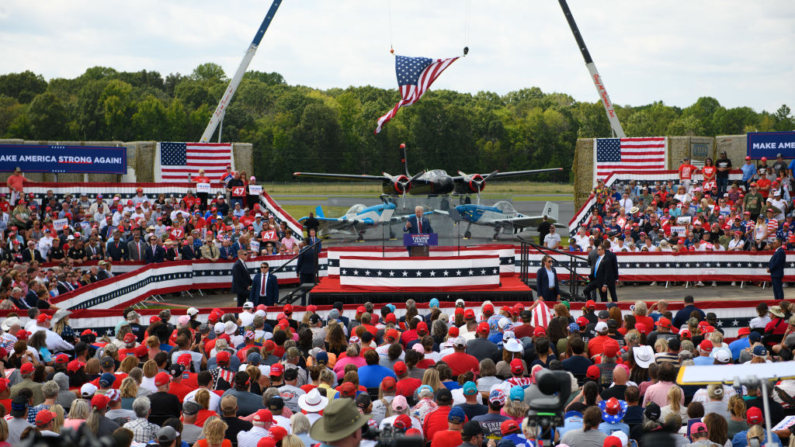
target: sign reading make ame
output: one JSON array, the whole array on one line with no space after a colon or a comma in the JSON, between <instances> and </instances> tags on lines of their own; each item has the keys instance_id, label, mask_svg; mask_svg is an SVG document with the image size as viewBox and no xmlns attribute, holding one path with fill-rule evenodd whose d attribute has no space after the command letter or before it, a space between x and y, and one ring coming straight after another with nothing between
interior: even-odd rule
<instances>
[{"instance_id":1,"label":"sign reading make ame","mask_svg":"<svg viewBox=\"0 0 795 447\"><path fill-rule=\"evenodd\" d=\"M795 132L755 132L747 134L747 155L754 159L761 159L763 156L770 160L774 160L779 152L781 153L784 159L795 159Z\"/></svg>"},{"instance_id":2,"label":"sign reading make ame","mask_svg":"<svg viewBox=\"0 0 795 447\"><path fill-rule=\"evenodd\" d=\"M41 145L0 145L0 172L13 172L15 168L19 167L23 173L29 172L44 173L77 173L100 174L126 174L127 163L125 147L73 146Z\"/></svg>"}]
</instances>

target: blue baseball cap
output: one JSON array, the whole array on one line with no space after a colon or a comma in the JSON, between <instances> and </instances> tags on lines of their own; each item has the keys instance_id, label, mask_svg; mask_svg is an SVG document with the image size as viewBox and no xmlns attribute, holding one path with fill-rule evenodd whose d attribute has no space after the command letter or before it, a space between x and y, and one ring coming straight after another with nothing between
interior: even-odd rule
<instances>
[{"instance_id":1,"label":"blue baseball cap","mask_svg":"<svg viewBox=\"0 0 795 447\"><path fill-rule=\"evenodd\" d=\"M468 395L476 395L477 393L477 387L475 383L471 381L467 381L463 386L463 393L465 396Z\"/></svg>"},{"instance_id":2,"label":"blue baseball cap","mask_svg":"<svg viewBox=\"0 0 795 447\"><path fill-rule=\"evenodd\" d=\"M433 394L433 390L431 386L427 385L423 385L419 387L418 391L418 395L420 395L425 391L429 392L432 394Z\"/></svg>"},{"instance_id":3,"label":"blue baseball cap","mask_svg":"<svg viewBox=\"0 0 795 447\"><path fill-rule=\"evenodd\" d=\"M753 354L754 356L763 357L767 356L767 351L765 347L760 345L756 346L755 346L753 350Z\"/></svg>"},{"instance_id":4,"label":"blue baseball cap","mask_svg":"<svg viewBox=\"0 0 795 447\"><path fill-rule=\"evenodd\" d=\"M101 376L99 382L101 387L110 387L114 383L116 378L115 378L114 374L105 372Z\"/></svg>"},{"instance_id":5,"label":"blue baseball cap","mask_svg":"<svg viewBox=\"0 0 795 447\"><path fill-rule=\"evenodd\" d=\"M432 298L429 302L429 306L430 308L439 307L440 304L438 299L436 298Z\"/></svg>"},{"instance_id":6,"label":"blue baseball cap","mask_svg":"<svg viewBox=\"0 0 795 447\"><path fill-rule=\"evenodd\" d=\"M511 388L509 397L511 401L523 401L525 396L524 389L520 386L515 386Z\"/></svg>"},{"instance_id":7,"label":"blue baseball cap","mask_svg":"<svg viewBox=\"0 0 795 447\"><path fill-rule=\"evenodd\" d=\"M315 357L317 362L319 363L328 364L329 359L328 354L324 351L322 351L317 353Z\"/></svg>"},{"instance_id":8,"label":"blue baseball cap","mask_svg":"<svg viewBox=\"0 0 795 447\"><path fill-rule=\"evenodd\" d=\"M761 334L760 334L757 332L751 332L748 337L750 341L755 342L761 341Z\"/></svg>"},{"instance_id":9,"label":"blue baseball cap","mask_svg":"<svg viewBox=\"0 0 795 447\"><path fill-rule=\"evenodd\" d=\"M450 410L448 417L448 422L455 424L463 424L466 420L466 415L464 411L459 407L455 407Z\"/></svg>"},{"instance_id":10,"label":"blue baseball cap","mask_svg":"<svg viewBox=\"0 0 795 447\"><path fill-rule=\"evenodd\" d=\"M568 327L570 332L577 333L579 333L579 325L576 323L571 323Z\"/></svg>"}]
</instances>

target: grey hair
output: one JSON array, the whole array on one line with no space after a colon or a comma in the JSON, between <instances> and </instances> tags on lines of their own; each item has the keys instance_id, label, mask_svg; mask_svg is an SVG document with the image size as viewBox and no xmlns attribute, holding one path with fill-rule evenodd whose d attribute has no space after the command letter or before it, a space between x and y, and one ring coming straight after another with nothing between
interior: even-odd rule
<instances>
[{"instance_id":1,"label":"grey hair","mask_svg":"<svg viewBox=\"0 0 795 447\"><path fill-rule=\"evenodd\" d=\"M136 415L136 417L144 419L148 417L150 412L151 406L150 400L146 397L140 397L136 398L132 405L132 408Z\"/></svg>"},{"instance_id":2,"label":"grey hair","mask_svg":"<svg viewBox=\"0 0 795 447\"><path fill-rule=\"evenodd\" d=\"M307 417L302 413L294 413L290 420L293 434L298 435L309 432L310 427L310 423Z\"/></svg>"},{"instance_id":3,"label":"grey hair","mask_svg":"<svg viewBox=\"0 0 795 447\"><path fill-rule=\"evenodd\" d=\"M58 396L60 389L59 385L53 380L51 380L46 382L42 385L41 390L42 394L45 399L50 398L55 398Z\"/></svg>"},{"instance_id":4,"label":"grey hair","mask_svg":"<svg viewBox=\"0 0 795 447\"><path fill-rule=\"evenodd\" d=\"M267 388L267 390L262 394L262 398L263 404L267 407L271 398L276 396L280 396L280 392L278 388L276 388L270 387L272 388Z\"/></svg>"},{"instance_id":5,"label":"grey hair","mask_svg":"<svg viewBox=\"0 0 795 447\"><path fill-rule=\"evenodd\" d=\"M634 313L639 316L644 316L646 315L648 310L647 306L645 302L638 300L640 301L636 301L634 309Z\"/></svg>"}]
</instances>

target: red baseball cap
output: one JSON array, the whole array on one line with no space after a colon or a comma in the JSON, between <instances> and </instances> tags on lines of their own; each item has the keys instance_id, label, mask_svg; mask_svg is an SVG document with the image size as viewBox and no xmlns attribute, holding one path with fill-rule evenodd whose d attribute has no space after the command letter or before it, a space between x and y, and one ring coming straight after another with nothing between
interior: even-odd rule
<instances>
[{"instance_id":1,"label":"red baseball cap","mask_svg":"<svg viewBox=\"0 0 795 447\"><path fill-rule=\"evenodd\" d=\"M464 318L467 319L474 319L475 317L475 313L473 309L466 309L464 313Z\"/></svg>"},{"instance_id":2,"label":"red baseball cap","mask_svg":"<svg viewBox=\"0 0 795 447\"><path fill-rule=\"evenodd\" d=\"M168 373L164 372L159 372L155 377L155 385L158 387L166 385L168 385L170 382L171 377Z\"/></svg>"},{"instance_id":3,"label":"red baseball cap","mask_svg":"<svg viewBox=\"0 0 795 447\"><path fill-rule=\"evenodd\" d=\"M225 351L223 351L216 354L216 361L218 365L227 365L230 361L231 356L229 352Z\"/></svg>"},{"instance_id":4,"label":"red baseball cap","mask_svg":"<svg viewBox=\"0 0 795 447\"><path fill-rule=\"evenodd\" d=\"M533 336L535 337L544 336L547 334L546 329L540 326L536 326L533 332Z\"/></svg>"},{"instance_id":5,"label":"red baseball cap","mask_svg":"<svg viewBox=\"0 0 795 447\"><path fill-rule=\"evenodd\" d=\"M582 316L576 320L577 325L578 325L581 327L587 326L589 322L589 321L586 317Z\"/></svg>"},{"instance_id":6,"label":"red baseball cap","mask_svg":"<svg viewBox=\"0 0 795 447\"><path fill-rule=\"evenodd\" d=\"M190 354L188 353L183 353L178 356L177 363L184 366L188 366L192 363L192 358Z\"/></svg>"},{"instance_id":7,"label":"red baseball cap","mask_svg":"<svg viewBox=\"0 0 795 447\"><path fill-rule=\"evenodd\" d=\"M382 382L381 385L382 389L387 392L391 392L395 391L396 387L396 382L394 378L390 377L386 377Z\"/></svg>"},{"instance_id":8,"label":"red baseball cap","mask_svg":"<svg viewBox=\"0 0 795 447\"><path fill-rule=\"evenodd\" d=\"M85 366L85 364L77 360L73 360L67 364L67 371L72 373L77 372L80 368Z\"/></svg>"},{"instance_id":9,"label":"red baseball cap","mask_svg":"<svg viewBox=\"0 0 795 447\"><path fill-rule=\"evenodd\" d=\"M592 365L590 366L589 366L586 373L586 377L589 379L594 380L598 380L601 376L601 371L598 366L599 365Z\"/></svg>"},{"instance_id":10,"label":"red baseball cap","mask_svg":"<svg viewBox=\"0 0 795 447\"><path fill-rule=\"evenodd\" d=\"M662 317L657 321L656 326L665 328L669 329L673 326L671 326L671 322L668 318Z\"/></svg>"},{"instance_id":11,"label":"red baseball cap","mask_svg":"<svg viewBox=\"0 0 795 447\"><path fill-rule=\"evenodd\" d=\"M55 414L51 411L42 409L37 414L35 420L35 424L38 426L45 425L51 422L54 418Z\"/></svg>"},{"instance_id":12,"label":"red baseball cap","mask_svg":"<svg viewBox=\"0 0 795 447\"><path fill-rule=\"evenodd\" d=\"M703 340L699 345L699 349L704 352L708 352L706 353L712 352L713 348L713 343L709 340Z\"/></svg>"},{"instance_id":13,"label":"red baseball cap","mask_svg":"<svg viewBox=\"0 0 795 447\"><path fill-rule=\"evenodd\" d=\"M501 431L503 436L506 436L520 431L520 426L514 419L509 419L502 422L500 426Z\"/></svg>"},{"instance_id":14,"label":"red baseball cap","mask_svg":"<svg viewBox=\"0 0 795 447\"><path fill-rule=\"evenodd\" d=\"M399 335L398 331L395 329L390 329L386 331L385 337L387 340L391 340L393 341L398 339Z\"/></svg>"},{"instance_id":15,"label":"red baseball cap","mask_svg":"<svg viewBox=\"0 0 795 447\"><path fill-rule=\"evenodd\" d=\"M616 357L617 353L618 353L619 347L617 342L612 340L608 340L603 346L603 356L611 358Z\"/></svg>"},{"instance_id":16,"label":"red baseball cap","mask_svg":"<svg viewBox=\"0 0 795 447\"><path fill-rule=\"evenodd\" d=\"M595 302L592 300L588 300L585 305L586 308L590 309L594 309L595 307Z\"/></svg>"},{"instance_id":17,"label":"red baseball cap","mask_svg":"<svg viewBox=\"0 0 795 447\"><path fill-rule=\"evenodd\" d=\"M38 315L37 320L38 323L43 323L47 321L52 319L52 317L46 314L43 313Z\"/></svg>"},{"instance_id":18,"label":"red baseball cap","mask_svg":"<svg viewBox=\"0 0 795 447\"><path fill-rule=\"evenodd\" d=\"M284 306L283 310L286 315L290 315L293 311L293 306L289 303Z\"/></svg>"},{"instance_id":19,"label":"red baseball cap","mask_svg":"<svg viewBox=\"0 0 795 447\"><path fill-rule=\"evenodd\" d=\"M477 329L477 333L486 335L490 333L490 331L489 324L486 322L482 322L478 324Z\"/></svg>"},{"instance_id":20,"label":"red baseball cap","mask_svg":"<svg viewBox=\"0 0 795 447\"><path fill-rule=\"evenodd\" d=\"M283 365L279 363L274 363L276 364L271 365L270 374L271 377L280 377L283 375L284 371L284 367Z\"/></svg>"},{"instance_id":21,"label":"red baseball cap","mask_svg":"<svg viewBox=\"0 0 795 447\"><path fill-rule=\"evenodd\" d=\"M393 323L393 324L397 322L396 316L394 314L390 313L385 317L385 322L388 323Z\"/></svg>"},{"instance_id":22,"label":"red baseball cap","mask_svg":"<svg viewBox=\"0 0 795 447\"><path fill-rule=\"evenodd\" d=\"M137 337L132 332L125 334L123 338L123 342L126 344L131 344L137 342Z\"/></svg>"},{"instance_id":23,"label":"red baseball cap","mask_svg":"<svg viewBox=\"0 0 795 447\"><path fill-rule=\"evenodd\" d=\"M393 366L393 371L398 375L404 375L407 371L407 365L402 361L397 361Z\"/></svg>"},{"instance_id":24,"label":"red baseball cap","mask_svg":"<svg viewBox=\"0 0 795 447\"><path fill-rule=\"evenodd\" d=\"M494 308L492 304L488 303L484 305L482 309L484 314L489 315L487 316L493 315L494 311Z\"/></svg>"},{"instance_id":25,"label":"red baseball cap","mask_svg":"<svg viewBox=\"0 0 795 447\"><path fill-rule=\"evenodd\" d=\"M524 372L524 366L521 359L515 358L510 363L510 368L512 373L515 374L520 374Z\"/></svg>"},{"instance_id":26,"label":"red baseball cap","mask_svg":"<svg viewBox=\"0 0 795 447\"><path fill-rule=\"evenodd\" d=\"M416 331L419 334L423 335L428 333L428 327L426 323L425 322L421 322L417 324Z\"/></svg>"},{"instance_id":27,"label":"red baseball cap","mask_svg":"<svg viewBox=\"0 0 795 447\"><path fill-rule=\"evenodd\" d=\"M751 331L749 327L743 327L738 330L738 335L749 335Z\"/></svg>"},{"instance_id":28,"label":"red baseball cap","mask_svg":"<svg viewBox=\"0 0 795 447\"><path fill-rule=\"evenodd\" d=\"M253 420L255 422L259 422L264 423L273 422L273 416L271 411L267 409L261 409L254 413Z\"/></svg>"},{"instance_id":29,"label":"red baseball cap","mask_svg":"<svg viewBox=\"0 0 795 447\"><path fill-rule=\"evenodd\" d=\"M55 356L55 363L58 364L68 364L69 362L69 357L65 354L59 354Z\"/></svg>"},{"instance_id":30,"label":"red baseball cap","mask_svg":"<svg viewBox=\"0 0 795 447\"><path fill-rule=\"evenodd\" d=\"M357 315L358 314L362 314L366 312L366 308L363 306L358 306L356 310Z\"/></svg>"},{"instance_id":31,"label":"red baseball cap","mask_svg":"<svg viewBox=\"0 0 795 447\"><path fill-rule=\"evenodd\" d=\"M459 307L460 308L455 308L454 313L454 315L465 315L465 313L464 309Z\"/></svg>"},{"instance_id":32,"label":"red baseball cap","mask_svg":"<svg viewBox=\"0 0 795 447\"><path fill-rule=\"evenodd\" d=\"M355 398L357 390L355 385L351 382L345 382L339 387L340 397L347 398Z\"/></svg>"},{"instance_id":33,"label":"red baseball cap","mask_svg":"<svg viewBox=\"0 0 795 447\"><path fill-rule=\"evenodd\" d=\"M623 444L621 439L615 436L609 436L604 439L603 443L603 447L623 447Z\"/></svg>"},{"instance_id":34,"label":"red baseball cap","mask_svg":"<svg viewBox=\"0 0 795 447\"><path fill-rule=\"evenodd\" d=\"M681 338L692 338L692 333L687 329L682 329L679 334Z\"/></svg>"},{"instance_id":35,"label":"red baseball cap","mask_svg":"<svg viewBox=\"0 0 795 447\"><path fill-rule=\"evenodd\" d=\"M752 407L747 410L747 423L750 425L757 425L762 423L764 419L763 418L763 413L761 409L757 407Z\"/></svg>"},{"instance_id":36,"label":"red baseball cap","mask_svg":"<svg viewBox=\"0 0 795 447\"><path fill-rule=\"evenodd\" d=\"M260 439L257 444L257 447L276 447L276 442L274 438L268 437L267 436Z\"/></svg>"},{"instance_id":37,"label":"red baseball cap","mask_svg":"<svg viewBox=\"0 0 795 447\"><path fill-rule=\"evenodd\" d=\"M100 409L106 409L109 404L110 400L106 395L100 394L95 394L91 400L91 406ZM160 372L156 377L162 374L168 376L168 373Z\"/></svg>"},{"instance_id":38,"label":"red baseball cap","mask_svg":"<svg viewBox=\"0 0 795 447\"><path fill-rule=\"evenodd\" d=\"M459 333L459 328L455 326L451 326L448 331L449 338L450 337L458 337L460 332Z\"/></svg>"},{"instance_id":39,"label":"red baseball cap","mask_svg":"<svg viewBox=\"0 0 795 447\"><path fill-rule=\"evenodd\" d=\"M635 325L635 329L638 331L642 333L646 333L647 329L645 324L641 323L636 323Z\"/></svg>"},{"instance_id":40,"label":"red baseball cap","mask_svg":"<svg viewBox=\"0 0 795 447\"><path fill-rule=\"evenodd\" d=\"M30 374L34 372L35 368L33 364L31 363L24 363L20 368L20 373L24 375Z\"/></svg>"}]
</instances>

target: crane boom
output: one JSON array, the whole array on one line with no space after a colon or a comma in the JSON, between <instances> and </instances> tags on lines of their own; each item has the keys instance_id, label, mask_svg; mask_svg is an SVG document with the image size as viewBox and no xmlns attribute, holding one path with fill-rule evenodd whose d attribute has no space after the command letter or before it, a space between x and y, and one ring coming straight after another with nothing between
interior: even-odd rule
<instances>
[{"instance_id":1,"label":"crane boom","mask_svg":"<svg viewBox=\"0 0 795 447\"><path fill-rule=\"evenodd\" d=\"M228 107L246 71L258 48L282 1L283 0L273 0L272 4L255 36L234 76L231 80L199 142L209 142L220 122L221 123Z\"/></svg>"},{"instance_id":2,"label":"crane boom","mask_svg":"<svg viewBox=\"0 0 795 447\"><path fill-rule=\"evenodd\" d=\"M593 61L575 21L566 1L567 0L558 0L576 41L579 47L593 82L599 95L607 114L614 136L620 138L624 138L625 134L613 106L601 77Z\"/></svg>"}]
</instances>

